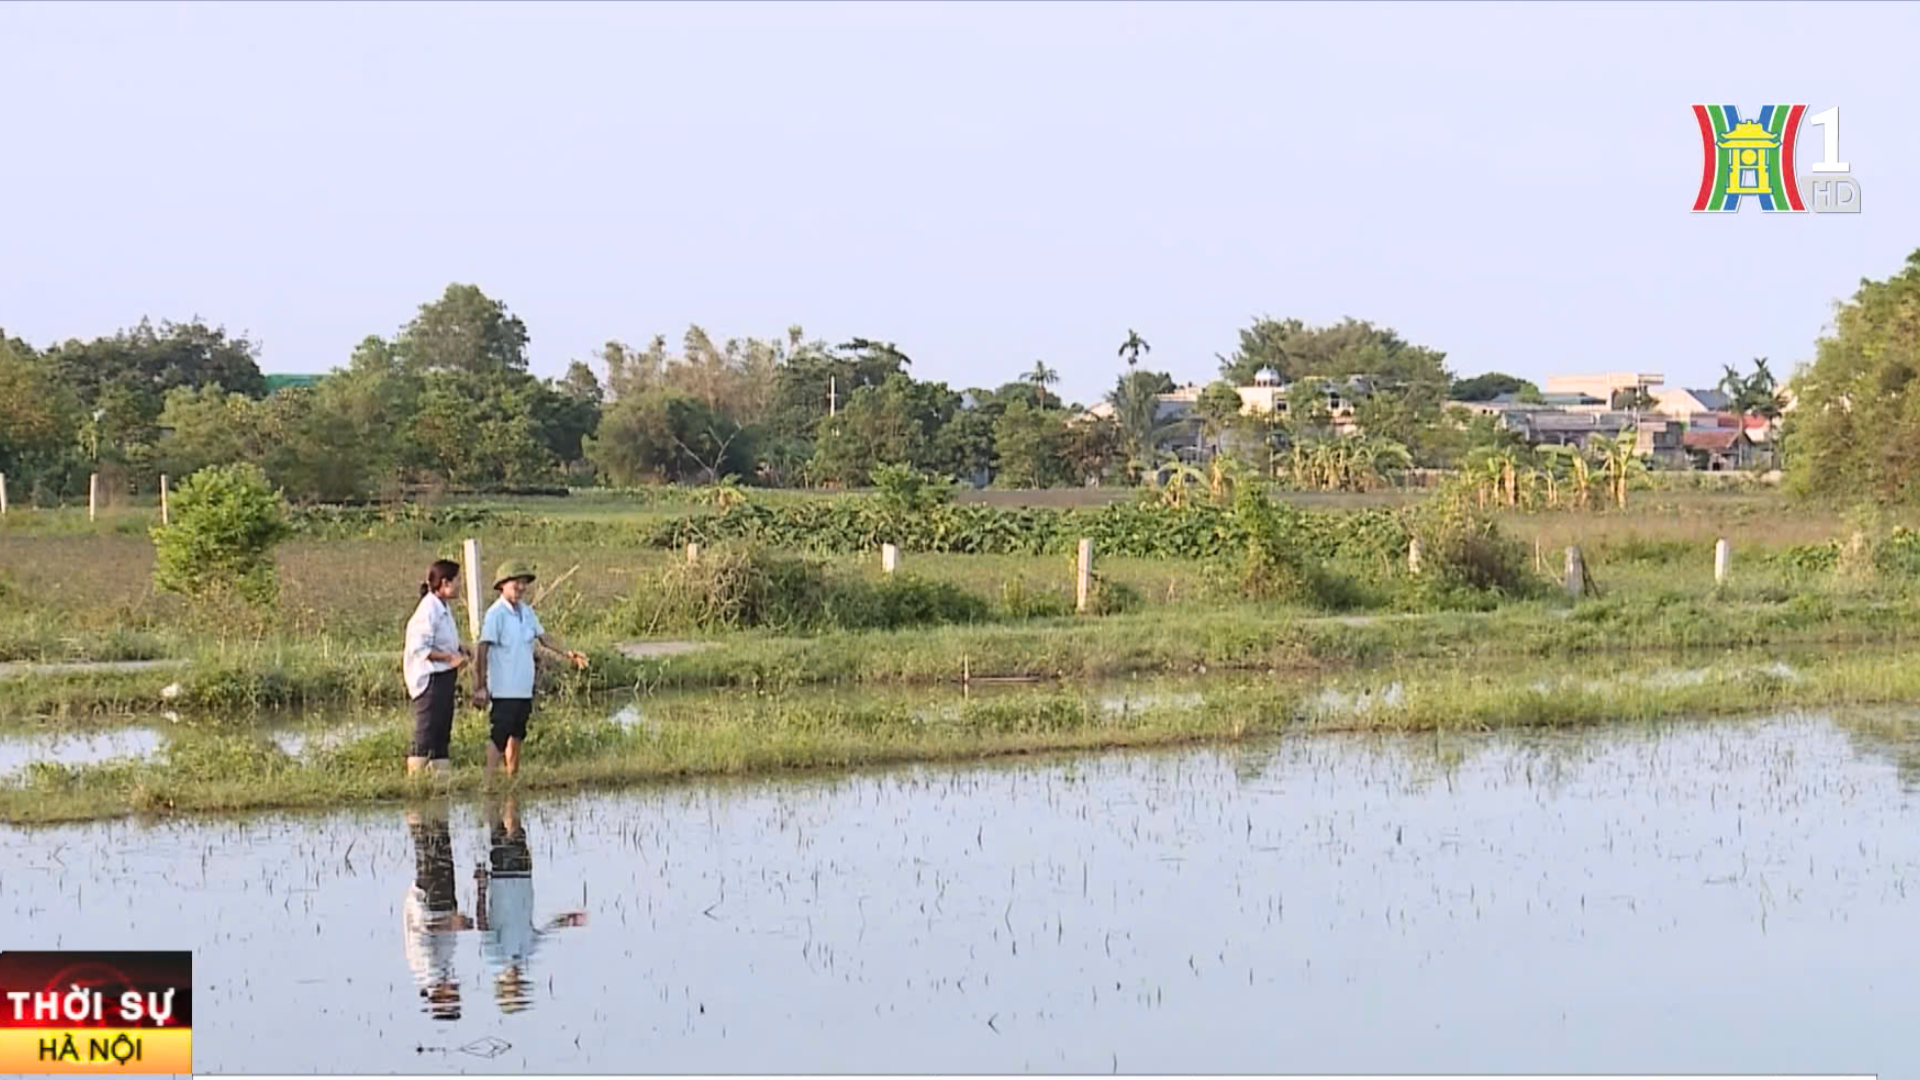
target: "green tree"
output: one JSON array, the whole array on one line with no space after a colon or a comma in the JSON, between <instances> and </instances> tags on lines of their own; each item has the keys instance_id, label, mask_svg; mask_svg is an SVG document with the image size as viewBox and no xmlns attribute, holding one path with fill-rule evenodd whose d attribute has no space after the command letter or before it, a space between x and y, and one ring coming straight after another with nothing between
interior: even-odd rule
<instances>
[{"instance_id":1,"label":"green tree","mask_svg":"<svg viewBox=\"0 0 1920 1080\"><path fill-rule=\"evenodd\" d=\"M257 460L263 449L254 401L244 395L227 392L218 385L210 384L197 388L179 387L168 394L158 423L165 432L156 446L157 463L173 476L187 476L208 467Z\"/></svg>"},{"instance_id":2,"label":"green tree","mask_svg":"<svg viewBox=\"0 0 1920 1080\"><path fill-rule=\"evenodd\" d=\"M991 474L994 465L996 424L998 417L1004 414L1004 409L963 408L955 412L949 420L940 426L933 439L928 460L930 471L938 474L971 480L977 476Z\"/></svg>"},{"instance_id":3,"label":"green tree","mask_svg":"<svg viewBox=\"0 0 1920 1080\"><path fill-rule=\"evenodd\" d=\"M439 299L421 305L414 319L402 330L395 342L395 351L408 370L417 374L446 373L493 377L505 372L526 372L529 336L525 324L501 303L489 297L474 284L450 284Z\"/></svg>"},{"instance_id":4,"label":"green tree","mask_svg":"<svg viewBox=\"0 0 1920 1080\"><path fill-rule=\"evenodd\" d=\"M1470 378L1454 380L1448 396L1451 400L1463 402L1488 402L1504 394L1519 395L1530 391L1533 396L1539 396L1539 390L1536 384L1516 376L1497 372L1488 372Z\"/></svg>"},{"instance_id":5,"label":"green tree","mask_svg":"<svg viewBox=\"0 0 1920 1080\"><path fill-rule=\"evenodd\" d=\"M1038 388L1042 404L1046 404L1051 397L1050 388L1058 384L1060 380L1058 372L1043 361L1036 360L1033 369L1024 377L1025 381Z\"/></svg>"},{"instance_id":6,"label":"green tree","mask_svg":"<svg viewBox=\"0 0 1920 1080\"><path fill-rule=\"evenodd\" d=\"M79 402L30 345L0 332L0 471L9 477L16 500L42 484L59 491L79 450L75 436L78 426Z\"/></svg>"},{"instance_id":7,"label":"green tree","mask_svg":"<svg viewBox=\"0 0 1920 1080\"><path fill-rule=\"evenodd\" d=\"M1285 383L1308 377L1339 378L1355 375L1370 376L1391 385L1422 384L1437 386L1441 397L1452 383L1444 365L1445 353L1405 342L1395 331L1351 318L1327 327L1309 327L1298 319L1276 320L1262 316L1240 332L1240 345L1232 357L1222 359L1221 376L1237 385L1246 385L1261 369L1272 369Z\"/></svg>"},{"instance_id":8,"label":"green tree","mask_svg":"<svg viewBox=\"0 0 1920 1080\"><path fill-rule=\"evenodd\" d=\"M283 502L256 465L239 464L207 468L188 477L171 499L172 523L151 530L155 547L154 582L158 589L199 598L234 596L259 605L271 604L277 593L272 548L289 534Z\"/></svg>"},{"instance_id":9,"label":"green tree","mask_svg":"<svg viewBox=\"0 0 1920 1080\"><path fill-rule=\"evenodd\" d=\"M882 464L906 465L926 471L934 461L935 435L957 412L960 398L942 383L921 383L904 374L893 374L878 386L862 387L851 396L845 409L820 427L810 471L817 481L855 485L867 483L874 468Z\"/></svg>"},{"instance_id":10,"label":"green tree","mask_svg":"<svg viewBox=\"0 0 1920 1080\"><path fill-rule=\"evenodd\" d=\"M1235 386L1224 380L1216 380L1202 390L1196 406L1205 434L1210 438L1219 439L1238 423L1242 416L1243 401Z\"/></svg>"},{"instance_id":11,"label":"green tree","mask_svg":"<svg viewBox=\"0 0 1920 1080\"><path fill-rule=\"evenodd\" d=\"M1063 459L1070 472L1068 480L1076 484L1105 477L1121 460L1119 428L1111 417L1073 417L1067 422L1063 444Z\"/></svg>"},{"instance_id":12,"label":"green tree","mask_svg":"<svg viewBox=\"0 0 1920 1080\"><path fill-rule=\"evenodd\" d=\"M1191 424L1188 418L1164 416L1157 395L1172 391L1174 387L1171 377L1164 373L1131 369L1120 377L1107 399L1113 410L1113 418L1118 431L1119 450L1126 459L1131 470L1137 473L1150 468L1158 459L1159 450L1169 441L1190 428Z\"/></svg>"},{"instance_id":13,"label":"green tree","mask_svg":"<svg viewBox=\"0 0 1920 1080\"><path fill-rule=\"evenodd\" d=\"M1909 503L1920 501L1920 361L1920 250L1914 251L1901 270L1882 281L1864 280L1852 298L1835 312L1831 332L1818 340L1814 362L1794 380L1795 408L1786 418L1788 488L1803 497L1839 502L1890 501Z\"/></svg>"},{"instance_id":14,"label":"green tree","mask_svg":"<svg viewBox=\"0 0 1920 1080\"><path fill-rule=\"evenodd\" d=\"M994 425L994 448L999 464L999 472L996 480L1001 486L1021 488L1043 488L1066 481L1064 452L1067 440L1066 424L1060 411L1032 409L1025 402L1015 402L1007 408Z\"/></svg>"}]
</instances>

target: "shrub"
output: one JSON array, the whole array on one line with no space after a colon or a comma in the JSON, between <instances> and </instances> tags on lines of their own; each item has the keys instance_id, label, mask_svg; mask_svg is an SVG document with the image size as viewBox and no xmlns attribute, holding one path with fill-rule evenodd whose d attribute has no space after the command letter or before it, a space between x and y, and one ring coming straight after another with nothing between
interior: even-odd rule
<instances>
[{"instance_id":1,"label":"shrub","mask_svg":"<svg viewBox=\"0 0 1920 1080\"><path fill-rule=\"evenodd\" d=\"M1422 542L1422 575L1430 575L1444 583L1517 597L1535 592L1538 584L1531 574L1524 545L1502 532L1491 516L1477 509L1464 498L1440 496L1419 505L1412 514L1413 532Z\"/></svg>"},{"instance_id":2,"label":"shrub","mask_svg":"<svg viewBox=\"0 0 1920 1080\"><path fill-rule=\"evenodd\" d=\"M898 574L878 583L862 580L831 581L823 596L823 606L813 621L818 626L844 630L872 630L986 621L991 614L988 602L950 583L929 581Z\"/></svg>"},{"instance_id":3,"label":"shrub","mask_svg":"<svg viewBox=\"0 0 1920 1080\"><path fill-rule=\"evenodd\" d=\"M255 465L241 464L204 468L183 482L172 500L172 524L151 530L155 548L154 582L159 589L204 598L235 596L257 605L271 604L277 592L271 549L289 534L284 502Z\"/></svg>"},{"instance_id":4,"label":"shrub","mask_svg":"<svg viewBox=\"0 0 1920 1080\"><path fill-rule=\"evenodd\" d=\"M982 621L992 616L988 602L953 585L901 575L879 581L831 576L819 562L807 558L775 554L752 546L725 546L702 552L698 562L673 564L641 589L615 617L622 631L652 635L672 628L711 631L761 629L794 634L823 629L864 630Z\"/></svg>"},{"instance_id":5,"label":"shrub","mask_svg":"<svg viewBox=\"0 0 1920 1080\"><path fill-rule=\"evenodd\" d=\"M1089 598L1089 609L1092 614L1102 616L1132 613L1145 607L1144 598L1136 588L1123 582L1096 577Z\"/></svg>"},{"instance_id":6,"label":"shrub","mask_svg":"<svg viewBox=\"0 0 1920 1080\"><path fill-rule=\"evenodd\" d=\"M705 631L768 628L779 630L802 629L809 621L809 611L818 611L826 585L823 567L809 559L775 555L755 547L722 547L703 551L697 561L671 565L629 601L639 609L629 615L629 628L648 634L669 628L686 627Z\"/></svg>"},{"instance_id":7,"label":"shrub","mask_svg":"<svg viewBox=\"0 0 1920 1080\"><path fill-rule=\"evenodd\" d=\"M1064 617L1072 612L1072 603L1064 596L1054 592L1030 592L1024 578L1012 578L1002 585L1001 607L1006 616L1011 619L1020 620Z\"/></svg>"}]
</instances>

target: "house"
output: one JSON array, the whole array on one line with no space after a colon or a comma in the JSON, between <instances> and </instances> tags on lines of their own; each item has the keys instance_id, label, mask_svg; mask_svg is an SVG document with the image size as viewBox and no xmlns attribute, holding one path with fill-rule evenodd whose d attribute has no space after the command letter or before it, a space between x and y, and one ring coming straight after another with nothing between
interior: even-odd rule
<instances>
[{"instance_id":1,"label":"house","mask_svg":"<svg viewBox=\"0 0 1920 1080\"><path fill-rule=\"evenodd\" d=\"M1553 411L1580 413L1599 413L1609 411L1608 403L1602 399L1581 393L1541 394L1535 400L1524 401L1512 393L1504 393L1486 401L1475 402L1449 401L1447 407L1463 409L1472 415L1501 417L1513 413Z\"/></svg>"},{"instance_id":2,"label":"house","mask_svg":"<svg viewBox=\"0 0 1920 1080\"><path fill-rule=\"evenodd\" d=\"M1711 472L1730 471L1739 467L1738 460L1740 453L1738 446L1743 440L1743 432L1741 428L1696 427L1688 430L1684 436L1684 445L1696 468Z\"/></svg>"},{"instance_id":3,"label":"house","mask_svg":"<svg viewBox=\"0 0 1920 1080\"><path fill-rule=\"evenodd\" d=\"M1546 394L1577 394L1599 399L1610 404L1622 392L1637 390L1650 394L1654 388L1664 385L1664 376L1659 373L1614 372L1601 374L1550 376L1543 388Z\"/></svg>"},{"instance_id":4,"label":"house","mask_svg":"<svg viewBox=\"0 0 1920 1080\"><path fill-rule=\"evenodd\" d=\"M1614 438L1633 432L1636 456L1669 466L1683 466L1686 460L1683 442L1684 426L1677 421L1662 417L1652 417L1624 412L1574 413L1561 410L1548 409L1506 414L1503 425L1516 431L1532 446L1586 446L1593 437Z\"/></svg>"},{"instance_id":5,"label":"house","mask_svg":"<svg viewBox=\"0 0 1920 1080\"><path fill-rule=\"evenodd\" d=\"M1708 414L1723 413L1732 407L1733 401L1729 395L1719 390L1701 389L1665 388L1653 394L1656 412L1695 424L1701 423L1697 418Z\"/></svg>"},{"instance_id":6,"label":"house","mask_svg":"<svg viewBox=\"0 0 1920 1080\"><path fill-rule=\"evenodd\" d=\"M267 392L271 394L285 388L314 387L326 376L318 375L268 373L264 375Z\"/></svg>"}]
</instances>

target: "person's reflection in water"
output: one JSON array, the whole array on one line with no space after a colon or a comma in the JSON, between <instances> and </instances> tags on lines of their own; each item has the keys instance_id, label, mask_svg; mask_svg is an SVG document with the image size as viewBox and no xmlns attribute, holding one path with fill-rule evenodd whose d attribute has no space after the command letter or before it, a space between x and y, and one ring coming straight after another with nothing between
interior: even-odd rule
<instances>
[{"instance_id":1,"label":"person's reflection in water","mask_svg":"<svg viewBox=\"0 0 1920 1080\"><path fill-rule=\"evenodd\" d=\"M409 807L406 818L415 849L415 877L403 902L403 922L406 954L427 1013L437 1020L456 1021L461 1015L460 990L454 968L456 933L474 926L471 918L458 910L451 832L445 805Z\"/></svg>"},{"instance_id":2,"label":"person's reflection in water","mask_svg":"<svg viewBox=\"0 0 1920 1080\"><path fill-rule=\"evenodd\" d=\"M487 864L476 868L477 895L476 904L484 951L493 979L497 1003L503 1014L521 1011L531 1004L532 983L528 969L532 955L547 932L585 924L585 911L569 911L536 928L533 915L532 858L524 828L511 795L503 800L489 805L490 856Z\"/></svg>"}]
</instances>

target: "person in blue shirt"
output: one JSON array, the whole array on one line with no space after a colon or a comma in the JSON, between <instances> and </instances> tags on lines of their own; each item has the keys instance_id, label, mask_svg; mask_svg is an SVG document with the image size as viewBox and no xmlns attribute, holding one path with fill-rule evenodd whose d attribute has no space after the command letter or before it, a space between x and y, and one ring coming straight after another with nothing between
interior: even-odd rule
<instances>
[{"instance_id":1,"label":"person in blue shirt","mask_svg":"<svg viewBox=\"0 0 1920 1080\"><path fill-rule=\"evenodd\" d=\"M510 560L496 572L494 586L499 596L484 615L476 658L474 705L490 708L490 734L486 770L490 779L503 763L508 777L515 776L532 711L536 669L536 649L543 648L583 671L588 664L586 655L568 649L545 631L524 594L536 577L530 566Z\"/></svg>"}]
</instances>

